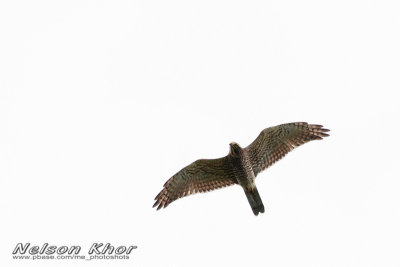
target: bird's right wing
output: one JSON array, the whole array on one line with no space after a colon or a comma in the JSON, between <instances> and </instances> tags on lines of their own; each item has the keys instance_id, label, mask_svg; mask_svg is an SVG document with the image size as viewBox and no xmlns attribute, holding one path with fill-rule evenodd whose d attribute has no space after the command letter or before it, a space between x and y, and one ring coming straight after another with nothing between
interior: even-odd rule
<instances>
[{"instance_id":1,"label":"bird's right wing","mask_svg":"<svg viewBox=\"0 0 400 267\"><path fill-rule=\"evenodd\" d=\"M294 123L288 123L264 129L254 141L249 146L245 148L249 154L250 159L252 166L255 175L264 170L283 157L296 147L306 143L312 140L322 139L323 137L330 136L326 133L329 129L324 129L322 125L309 124L305 122L296 122Z\"/></svg>"},{"instance_id":2,"label":"bird's right wing","mask_svg":"<svg viewBox=\"0 0 400 267\"><path fill-rule=\"evenodd\" d=\"M164 188L162 190L155 198L155 203L153 207L157 206L157 210L163 207L167 207L170 203L179 198L192 194L200 192L205 192L231 185L235 183L227 157L216 159L206 159L198 160L187 166L173 176L164 184Z\"/></svg>"}]
</instances>

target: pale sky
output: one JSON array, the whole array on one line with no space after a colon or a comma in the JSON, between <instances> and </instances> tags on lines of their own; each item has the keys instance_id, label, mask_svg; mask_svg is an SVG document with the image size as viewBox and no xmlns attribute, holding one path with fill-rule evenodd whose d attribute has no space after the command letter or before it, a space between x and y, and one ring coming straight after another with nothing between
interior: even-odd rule
<instances>
[{"instance_id":1,"label":"pale sky","mask_svg":"<svg viewBox=\"0 0 400 267\"><path fill-rule=\"evenodd\" d=\"M0 206L2 217L0 231L0 266L7 266L202 266L307 266L400 266L400 226L399 118L400 60L400 3L396 1L173 1L0 1ZM161 211L152 210L153 200L167 179L184 167L199 158L215 158L227 155L231 140L247 147L264 128L294 121L322 124L331 130L330 137L301 146L258 176L256 181L266 212L254 217L242 188L235 186L180 199ZM12 258L12 251L19 242L40 246L46 243L57 246L80 245L85 252L95 242L110 243L115 246L138 246L127 260L17 260Z\"/></svg>"}]
</instances>

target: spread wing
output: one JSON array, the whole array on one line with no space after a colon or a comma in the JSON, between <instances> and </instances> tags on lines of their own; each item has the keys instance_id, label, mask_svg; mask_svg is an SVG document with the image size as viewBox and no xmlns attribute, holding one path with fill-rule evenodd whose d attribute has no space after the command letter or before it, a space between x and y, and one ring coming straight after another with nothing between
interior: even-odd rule
<instances>
[{"instance_id":1,"label":"spread wing","mask_svg":"<svg viewBox=\"0 0 400 267\"><path fill-rule=\"evenodd\" d=\"M324 129L322 125L309 124L305 122L296 122L294 123L288 123L264 129L260 134L249 146L245 148L249 154L253 170L255 175L264 170L283 157L296 147L306 143L312 140L322 139L322 138L330 135L326 134L329 129Z\"/></svg>"},{"instance_id":2,"label":"spread wing","mask_svg":"<svg viewBox=\"0 0 400 267\"><path fill-rule=\"evenodd\" d=\"M163 207L167 207L170 203L179 198L199 192L206 192L234 184L235 182L231 173L231 169L227 157L223 157L223 158L207 160L207 159L198 160L187 166L173 176L164 184L164 188L162 190L155 198L156 203L152 206L154 207L158 206L157 210Z\"/></svg>"}]
</instances>

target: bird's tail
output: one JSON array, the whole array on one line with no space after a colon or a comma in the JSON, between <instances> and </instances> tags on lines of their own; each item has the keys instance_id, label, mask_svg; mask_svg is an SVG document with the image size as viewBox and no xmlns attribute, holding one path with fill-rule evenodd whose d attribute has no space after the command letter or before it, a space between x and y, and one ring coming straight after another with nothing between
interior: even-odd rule
<instances>
[{"instance_id":1,"label":"bird's tail","mask_svg":"<svg viewBox=\"0 0 400 267\"><path fill-rule=\"evenodd\" d=\"M245 191L246 195L254 214L255 215L257 216L260 212L263 213L264 213L264 206L261 199L257 189L255 186L253 189L248 191L246 189Z\"/></svg>"}]
</instances>

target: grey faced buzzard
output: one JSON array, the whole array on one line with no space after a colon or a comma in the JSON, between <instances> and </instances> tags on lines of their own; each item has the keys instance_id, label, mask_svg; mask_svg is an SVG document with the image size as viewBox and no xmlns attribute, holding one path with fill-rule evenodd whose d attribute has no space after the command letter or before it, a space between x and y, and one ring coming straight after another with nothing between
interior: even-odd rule
<instances>
[{"instance_id":1,"label":"grey faced buzzard","mask_svg":"<svg viewBox=\"0 0 400 267\"><path fill-rule=\"evenodd\" d=\"M261 199L255 184L255 177L261 172L283 157L294 148L312 140L318 140L328 136L328 129L324 129L322 125L309 124L305 122L294 122L280 125L264 129L254 141L248 146L244 148L240 147L237 143L230 143L230 150L228 155L224 157L216 159L200 159L187 166L174 175L164 184L164 188L155 198L155 203L153 207L157 206L157 210L163 207L167 207L170 203L179 198L200 192L205 192L235 184L239 185L243 188L254 214L257 215L264 212L264 206Z\"/></svg>"}]
</instances>

